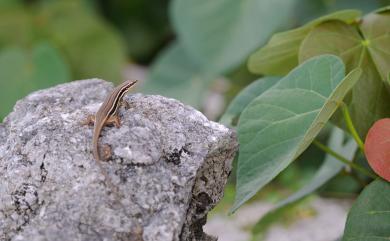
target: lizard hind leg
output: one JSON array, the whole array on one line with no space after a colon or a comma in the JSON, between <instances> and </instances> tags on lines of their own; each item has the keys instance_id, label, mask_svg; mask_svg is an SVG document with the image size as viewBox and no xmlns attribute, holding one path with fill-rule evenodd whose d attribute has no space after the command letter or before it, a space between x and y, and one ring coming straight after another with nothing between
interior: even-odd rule
<instances>
[{"instance_id":1,"label":"lizard hind leg","mask_svg":"<svg viewBox=\"0 0 390 241\"><path fill-rule=\"evenodd\" d=\"M108 161L111 158L113 154L112 155L112 150L111 146L107 144L103 144L102 149L103 154L102 156L104 161Z\"/></svg>"}]
</instances>

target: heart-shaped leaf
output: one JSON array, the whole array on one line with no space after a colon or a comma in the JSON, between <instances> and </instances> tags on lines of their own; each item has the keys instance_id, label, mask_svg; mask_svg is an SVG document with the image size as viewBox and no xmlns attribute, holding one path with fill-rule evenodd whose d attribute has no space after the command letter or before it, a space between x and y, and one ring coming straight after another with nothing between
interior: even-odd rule
<instances>
[{"instance_id":1,"label":"heart-shaped leaf","mask_svg":"<svg viewBox=\"0 0 390 241\"><path fill-rule=\"evenodd\" d=\"M298 64L298 52L302 41L313 27L323 22L331 20L340 20L349 23L357 19L361 14L361 12L356 10L344 10L324 16L310 22L299 28L273 35L270 41L266 45L249 57L248 67L251 72L260 74L273 75L285 75Z\"/></svg>"},{"instance_id":2,"label":"heart-shaped leaf","mask_svg":"<svg viewBox=\"0 0 390 241\"><path fill-rule=\"evenodd\" d=\"M361 138L364 138L370 126L377 120L390 115L390 95L386 81L390 66L390 51L389 47L390 37L388 33L390 30L390 14L385 12L379 13L371 13L363 18L359 30L357 26L349 25L340 21L332 21L323 23L315 27L305 38L300 47L299 58L301 62L318 55L325 54L333 54L341 57L346 65L347 72L360 66L363 71L361 78L353 89L348 102L352 120Z\"/></svg>"},{"instance_id":3,"label":"heart-shaped leaf","mask_svg":"<svg viewBox=\"0 0 390 241\"><path fill-rule=\"evenodd\" d=\"M242 90L233 100L229 105L224 114L221 118L220 122L226 125L235 126L239 116L245 107L255 98L259 96L264 92L276 84L280 79L279 77L264 77L255 81Z\"/></svg>"},{"instance_id":4,"label":"heart-shaped leaf","mask_svg":"<svg viewBox=\"0 0 390 241\"><path fill-rule=\"evenodd\" d=\"M390 182L390 118L386 118L378 121L372 126L368 132L365 142L365 151L366 157L370 165L377 174L386 180Z\"/></svg>"},{"instance_id":5,"label":"heart-shaped leaf","mask_svg":"<svg viewBox=\"0 0 390 241\"><path fill-rule=\"evenodd\" d=\"M273 87L252 101L243 112L240 118L238 129L239 141L241 145L237 173L237 189L236 200L232 210L234 211L283 170L307 148L337 108L344 97L360 76L361 70L357 69L344 78L345 74L344 64L338 57L328 55L313 58L299 66L282 79Z\"/></svg>"},{"instance_id":6,"label":"heart-shaped leaf","mask_svg":"<svg viewBox=\"0 0 390 241\"><path fill-rule=\"evenodd\" d=\"M348 215L348 216L344 233L343 241L384 241L389 240L390 234L390 183L380 179L374 181L364 189L352 207Z\"/></svg>"}]
</instances>

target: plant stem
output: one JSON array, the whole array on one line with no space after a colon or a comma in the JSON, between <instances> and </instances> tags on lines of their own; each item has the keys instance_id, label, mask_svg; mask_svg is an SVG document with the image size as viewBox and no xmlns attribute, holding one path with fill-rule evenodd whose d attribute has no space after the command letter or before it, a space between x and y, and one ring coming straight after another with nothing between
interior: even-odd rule
<instances>
[{"instance_id":1,"label":"plant stem","mask_svg":"<svg viewBox=\"0 0 390 241\"><path fill-rule=\"evenodd\" d=\"M347 127L358 145L362 152L363 154L364 152L364 144L362 140L360 138L353 124L348 108L346 104L344 103L342 103L342 110Z\"/></svg>"},{"instance_id":2,"label":"plant stem","mask_svg":"<svg viewBox=\"0 0 390 241\"><path fill-rule=\"evenodd\" d=\"M374 174L368 171L363 167L351 161L340 155L331 149L320 142L316 140L313 141L313 142L317 147L330 155L334 157L338 160L349 166L353 169L361 173L374 179L378 177Z\"/></svg>"},{"instance_id":3,"label":"plant stem","mask_svg":"<svg viewBox=\"0 0 390 241\"><path fill-rule=\"evenodd\" d=\"M358 173L352 172L350 174L361 186L363 189L366 185L367 186L368 183L364 180L358 175L356 174Z\"/></svg>"}]
</instances>

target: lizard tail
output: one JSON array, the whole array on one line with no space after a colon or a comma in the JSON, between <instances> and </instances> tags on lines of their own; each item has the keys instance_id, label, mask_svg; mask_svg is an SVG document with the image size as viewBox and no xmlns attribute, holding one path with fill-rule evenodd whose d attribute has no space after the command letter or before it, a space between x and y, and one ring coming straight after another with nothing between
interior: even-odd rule
<instances>
[{"instance_id":1,"label":"lizard tail","mask_svg":"<svg viewBox=\"0 0 390 241\"><path fill-rule=\"evenodd\" d=\"M94 140L93 143L93 156L95 160L100 161L99 149L97 141L98 140Z\"/></svg>"},{"instance_id":2,"label":"lizard tail","mask_svg":"<svg viewBox=\"0 0 390 241\"><path fill-rule=\"evenodd\" d=\"M101 160L100 157L98 142L99 136L95 137L94 135L92 142L92 148L93 156L96 161L100 161ZM99 127L96 122L96 121L95 119L94 128L94 132L93 132L95 136L95 133L97 133L97 130Z\"/></svg>"}]
</instances>

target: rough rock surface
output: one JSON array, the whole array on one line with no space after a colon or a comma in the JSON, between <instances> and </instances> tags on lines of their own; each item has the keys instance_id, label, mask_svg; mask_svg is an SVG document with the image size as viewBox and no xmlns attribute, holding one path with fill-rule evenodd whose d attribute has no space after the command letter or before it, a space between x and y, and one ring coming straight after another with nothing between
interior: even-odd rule
<instances>
[{"instance_id":1,"label":"rough rock surface","mask_svg":"<svg viewBox=\"0 0 390 241\"><path fill-rule=\"evenodd\" d=\"M33 93L17 103L13 111L0 126L0 240L27 240L31 241L46 240L187 240L214 240L216 239L203 233L202 228L208 211L220 200L227 177L231 169L231 162L238 147L235 133L222 125L209 121L199 112L175 100L157 96L147 96L140 94L128 94L124 99L130 104L128 109L120 107L121 128L105 127L101 133L100 146L107 144L111 147L111 157L102 163L102 167L108 174L111 181L118 189L118 194L111 189L91 154L91 143L93 127L81 124L88 115L95 113L100 104L112 88L111 84L102 80L92 79L65 84Z\"/></svg>"}]
</instances>

